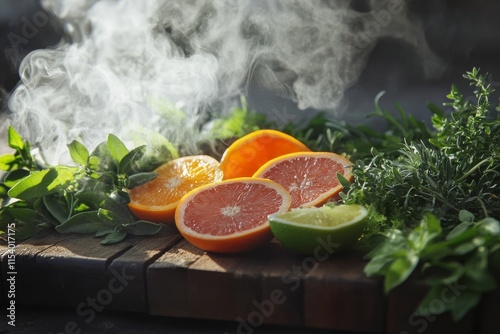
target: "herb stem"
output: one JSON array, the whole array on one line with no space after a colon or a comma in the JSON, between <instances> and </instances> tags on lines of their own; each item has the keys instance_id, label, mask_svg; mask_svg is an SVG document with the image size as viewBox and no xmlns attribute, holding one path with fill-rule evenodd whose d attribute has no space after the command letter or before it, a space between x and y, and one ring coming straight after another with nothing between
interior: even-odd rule
<instances>
[{"instance_id":1,"label":"herb stem","mask_svg":"<svg viewBox=\"0 0 500 334\"><path fill-rule=\"evenodd\" d=\"M474 166L467 172L461 177L458 180L457 178L457 182L462 182L469 176L482 166L484 164L492 160L492 157L487 157L489 158L486 158L481 161Z\"/></svg>"}]
</instances>

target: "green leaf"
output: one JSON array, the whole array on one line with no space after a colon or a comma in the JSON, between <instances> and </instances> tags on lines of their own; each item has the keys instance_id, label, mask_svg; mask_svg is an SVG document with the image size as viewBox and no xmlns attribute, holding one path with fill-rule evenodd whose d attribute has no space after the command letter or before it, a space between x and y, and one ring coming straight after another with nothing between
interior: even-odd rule
<instances>
[{"instance_id":1,"label":"green leaf","mask_svg":"<svg viewBox=\"0 0 500 334\"><path fill-rule=\"evenodd\" d=\"M336 175L339 181L339 182L343 187L349 189L347 188L351 187L351 182L344 177L345 176L338 172L337 171Z\"/></svg>"},{"instance_id":2,"label":"green leaf","mask_svg":"<svg viewBox=\"0 0 500 334\"><path fill-rule=\"evenodd\" d=\"M121 190L114 190L109 196L111 199L120 204L126 204L130 203L130 196L128 192Z\"/></svg>"},{"instance_id":3,"label":"green leaf","mask_svg":"<svg viewBox=\"0 0 500 334\"><path fill-rule=\"evenodd\" d=\"M63 166L60 166L34 172L19 182L9 190L9 197L25 200L41 197L57 192L63 189L73 181L75 169Z\"/></svg>"},{"instance_id":4,"label":"green leaf","mask_svg":"<svg viewBox=\"0 0 500 334\"><path fill-rule=\"evenodd\" d=\"M56 226L56 230L60 233L74 233L91 234L95 233L105 227L110 225L106 223L107 221L99 216L97 211L89 211L85 212L79 213L73 216L60 225Z\"/></svg>"},{"instance_id":5,"label":"green leaf","mask_svg":"<svg viewBox=\"0 0 500 334\"><path fill-rule=\"evenodd\" d=\"M73 161L79 165L84 166L86 165L90 154L86 147L78 141L76 140L72 140L68 145L70 155Z\"/></svg>"},{"instance_id":6,"label":"green leaf","mask_svg":"<svg viewBox=\"0 0 500 334\"><path fill-rule=\"evenodd\" d=\"M144 173L139 173L131 175L126 179L125 184L126 188L131 189L146 183L154 179L158 176L158 174L154 172L148 172Z\"/></svg>"},{"instance_id":7,"label":"green leaf","mask_svg":"<svg viewBox=\"0 0 500 334\"><path fill-rule=\"evenodd\" d=\"M139 236L152 235L156 234L162 229L163 225L164 224L160 224L142 220L140 220L133 223L125 225L126 228L128 233Z\"/></svg>"},{"instance_id":8,"label":"green leaf","mask_svg":"<svg viewBox=\"0 0 500 334\"><path fill-rule=\"evenodd\" d=\"M474 222L475 217L474 216L472 213L466 210L460 210L459 214L459 218L460 222L465 223L467 222L470 223Z\"/></svg>"},{"instance_id":9,"label":"green leaf","mask_svg":"<svg viewBox=\"0 0 500 334\"><path fill-rule=\"evenodd\" d=\"M389 267L386 274L384 282L384 289L386 293L402 283L410 276L419 262L419 258L416 256L411 254L407 254L407 256L396 259Z\"/></svg>"},{"instance_id":10,"label":"green leaf","mask_svg":"<svg viewBox=\"0 0 500 334\"><path fill-rule=\"evenodd\" d=\"M0 156L0 170L7 171L8 171L14 168L18 163L18 161L15 155L13 154L8 153Z\"/></svg>"},{"instance_id":11,"label":"green leaf","mask_svg":"<svg viewBox=\"0 0 500 334\"><path fill-rule=\"evenodd\" d=\"M43 202L45 206L51 215L60 223L62 223L67 220L70 214L70 213L68 209L58 198L51 196L44 196L43 198Z\"/></svg>"},{"instance_id":12,"label":"green leaf","mask_svg":"<svg viewBox=\"0 0 500 334\"><path fill-rule=\"evenodd\" d=\"M114 244L120 242L126 237L127 233L125 230L116 230L111 233L107 234L106 238L102 241L101 240L101 244L106 245L110 244Z\"/></svg>"},{"instance_id":13,"label":"green leaf","mask_svg":"<svg viewBox=\"0 0 500 334\"><path fill-rule=\"evenodd\" d=\"M139 169L137 164L143 157L146 151L146 145L142 145L144 146L139 146L133 149L124 156L121 160L118 167L119 173L122 173L128 175L136 173Z\"/></svg>"},{"instance_id":14,"label":"green leaf","mask_svg":"<svg viewBox=\"0 0 500 334\"><path fill-rule=\"evenodd\" d=\"M387 269L392 262L394 258L388 255L382 254L372 258L365 266L364 269L364 273L368 276L372 276L377 274L381 274L383 275L387 270Z\"/></svg>"},{"instance_id":15,"label":"green leaf","mask_svg":"<svg viewBox=\"0 0 500 334\"><path fill-rule=\"evenodd\" d=\"M471 309L478 305L481 299L481 294L468 291L464 291L459 294L454 302L449 307L451 311L453 321L457 322L463 318Z\"/></svg>"},{"instance_id":16,"label":"green leaf","mask_svg":"<svg viewBox=\"0 0 500 334\"><path fill-rule=\"evenodd\" d=\"M454 238L460 235L466 231L472 226L473 222L469 221L461 221L463 222L457 225L447 234L446 239L447 240L453 239Z\"/></svg>"},{"instance_id":17,"label":"green leaf","mask_svg":"<svg viewBox=\"0 0 500 334\"><path fill-rule=\"evenodd\" d=\"M8 145L12 148L18 151L22 151L26 148L25 143L21 135L11 126L9 126L8 131Z\"/></svg>"},{"instance_id":18,"label":"green leaf","mask_svg":"<svg viewBox=\"0 0 500 334\"><path fill-rule=\"evenodd\" d=\"M107 144L111 155L116 163L119 164L123 157L127 155L129 151L123 142L116 136L112 134L109 134L107 140Z\"/></svg>"},{"instance_id":19,"label":"green leaf","mask_svg":"<svg viewBox=\"0 0 500 334\"><path fill-rule=\"evenodd\" d=\"M30 173L28 170L24 169L15 169L17 170L13 170L6 174L3 181L5 185L6 186L10 188L14 187L18 182L29 175Z\"/></svg>"}]
</instances>

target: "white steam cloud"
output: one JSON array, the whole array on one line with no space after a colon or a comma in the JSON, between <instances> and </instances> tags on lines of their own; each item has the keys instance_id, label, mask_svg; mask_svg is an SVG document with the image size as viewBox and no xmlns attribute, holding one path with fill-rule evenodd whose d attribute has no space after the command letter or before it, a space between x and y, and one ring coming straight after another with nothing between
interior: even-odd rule
<instances>
[{"instance_id":1,"label":"white steam cloud","mask_svg":"<svg viewBox=\"0 0 500 334\"><path fill-rule=\"evenodd\" d=\"M28 55L21 64L21 83L9 100L12 124L33 142L53 151L56 157L66 151L66 143L72 139L78 139L91 146L105 139L109 132L125 138L131 126L139 126L161 132L175 143L193 142L190 153L194 153L200 122L204 120L207 112L226 112L245 92L251 80L277 95L295 101L299 109L337 110L347 89L356 82L373 47L381 37L394 37L412 44L420 55L427 74L434 74L436 62L426 43L420 25L408 15L404 1L370 1L368 10L361 12L352 8L350 1L275 0L271 1L233 0L146 0L105 0L97 1L45 0L42 5L63 22L67 36L56 48L35 51ZM180 115L165 106L166 101L183 110L186 115Z\"/></svg>"}]
</instances>

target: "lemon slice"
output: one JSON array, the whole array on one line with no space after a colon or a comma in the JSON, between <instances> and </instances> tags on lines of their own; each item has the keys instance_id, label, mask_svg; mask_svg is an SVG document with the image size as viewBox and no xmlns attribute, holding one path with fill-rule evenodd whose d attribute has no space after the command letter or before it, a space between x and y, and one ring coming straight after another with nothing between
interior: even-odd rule
<instances>
[{"instance_id":1,"label":"lemon slice","mask_svg":"<svg viewBox=\"0 0 500 334\"><path fill-rule=\"evenodd\" d=\"M288 248L299 253L311 255L330 253L343 250L349 247L360 238L365 227L365 219L368 214L368 210L362 205L340 205L334 206L326 205L321 207L301 208L296 209L283 213L279 213L268 216L271 230L273 234L279 242Z\"/></svg>"}]
</instances>

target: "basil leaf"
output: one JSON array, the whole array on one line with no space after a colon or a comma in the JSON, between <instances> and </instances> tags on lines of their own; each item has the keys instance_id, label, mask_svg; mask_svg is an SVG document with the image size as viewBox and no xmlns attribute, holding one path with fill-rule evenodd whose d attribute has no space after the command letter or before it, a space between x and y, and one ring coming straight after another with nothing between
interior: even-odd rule
<instances>
[{"instance_id":1,"label":"basil leaf","mask_svg":"<svg viewBox=\"0 0 500 334\"><path fill-rule=\"evenodd\" d=\"M16 156L13 154L8 153L0 156L0 170L8 171L14 168L18 163Z\"/></svg>"},{"instance_id":2,"label":"basil leaf","mask_svg":"<svg viewBox=\"0 0 500 334\"><path fill-rule=\"evenodd\" d=\"M131 175L126 179L125 185L127 189L132 189L136 187L146 183L154 179L158 176L158 174L154 172L148 172L150 173L144 172L146 173L139 173Z\"/></svg>"},{"instance_id":3,"label":"basil leaf","mask_svg":"<svg viewBox=\"0 0 500 334\"><path fill-rule=\"evenodd\" d=\"M391 290L405 281L411 274L413 272L419 261L418 255L407 254L407 256L400 258L396 259L388 268L385 276L384 285L384 289L387 294Z\"/></svg>"},{"instance_id":4,"label":"basil leaf","mask_svg":"<svg viewBox=\"0 0 500 334\"><path fill-rule=\"evenodd\" d=\"M70 213L67 207L56 198L51 196L44 196L43 198L43 202L45 206L49 212L60 224L67 220L70 214Z\"/></svg>"},{"instance_id":5,"label":"basil leaf","mask_svg":"<svg viewBox=\"0 0 500 334\"><path fill-rule=\"evenodd\" d=\"M126 228L129 233L137 236L152 235L156 234L162 229L163 225L164 224L160 224L142 220L140 220L133 223L125 225Z\"/></svg>"},{"instance_id":6,"label":"basil leaf","mask_svg":"<svg viewBox=\"0 0 500 334\"><path fill-rule=\"evenodd\" d=\"M127 155L129 151L125 145L119 138L112 134L109 134L107 140L107 145L109 149L111 155L116 163L119 164L123 157Z\"/></svg>"},{"instance_id":7,"label":"basil leaf","mask_svg":"<svg viewBox=\"0 0 500 334\"><path fill-rule=\"evenodd\" d=\"M124 173L122 174L130 175L141 171L138 166L138 162L142 159L146 151L146 145L142 145L137 147L133 149L124 156L119 163L119 168L118 166L119 173Z\"/></svg>"},{"instance_id":8,"label":"basil leaf","mask_svg":"<svg viewBox=\"0 0 500 334\"><path fill-rule=\"evenodd\" d=\"M126 237L127 233L126 231L122 230L116 230L111 233L110 232L102 242L101 240L101 244L106 245L110 244L114 244L120 242Z\"/></svg>"},{"instance_id":9,"label":"basil leaf","mask_svg":"<svg viewBox=\"0 0 500 334\"><path fill-rule=\"evenodd\" d=\"M26 148L25 143L21 135L11 126L9 126L8 131L8 145L12 148L18 151L22 151Z\"/></svg>"},{"instance_id":10,"label":"basil leaf","mask_svg":"<svg viewBox=\"0 0 500 334\"><path fill-rule=\"evenodd\" d=\"M25 200L31 199L48 195L63 189L74 180L74 169L62 166L54 167L45 170L33 172L30 175L23 179L10 189L8 193L10 197Z\"/></svg>"},{"instance_id":11,"label":"basil leaf","mask_svg":"<svg viewBox=\"0 0 500 334\"><path fill-rule=\"evenodd\" d=\"M28 176L30 173L28 170L24 169L16 169L18 170L13 170L5 175L3 182L7 187L11 188L17 184L20 180Z\"/></svg>"},{"instance_id":12,"label":"basil leaf","mask_svg":"<svg viewBox=\"0 0 500 334\"><path fill-rule=\"evenodd\" d=\"M70 155L73 161L79 165L84 166L86 165L90 154L86 147L78 141L76 140L72 140L68 145Z\"/></svg>"},{"instance_id":13,"label":"basil leaf","mask_svg":"<svg viewBox=\"0 0 500 334\"><path fill-rule=\"evenodd\" d=\"M56 226L56 231L63 233L80 233L84 234L95 233L104 227L107 220L100 218L97 211L88 211L79 213L73 216L64 222L60 225Z\"/></svg>"}]
</instances>

